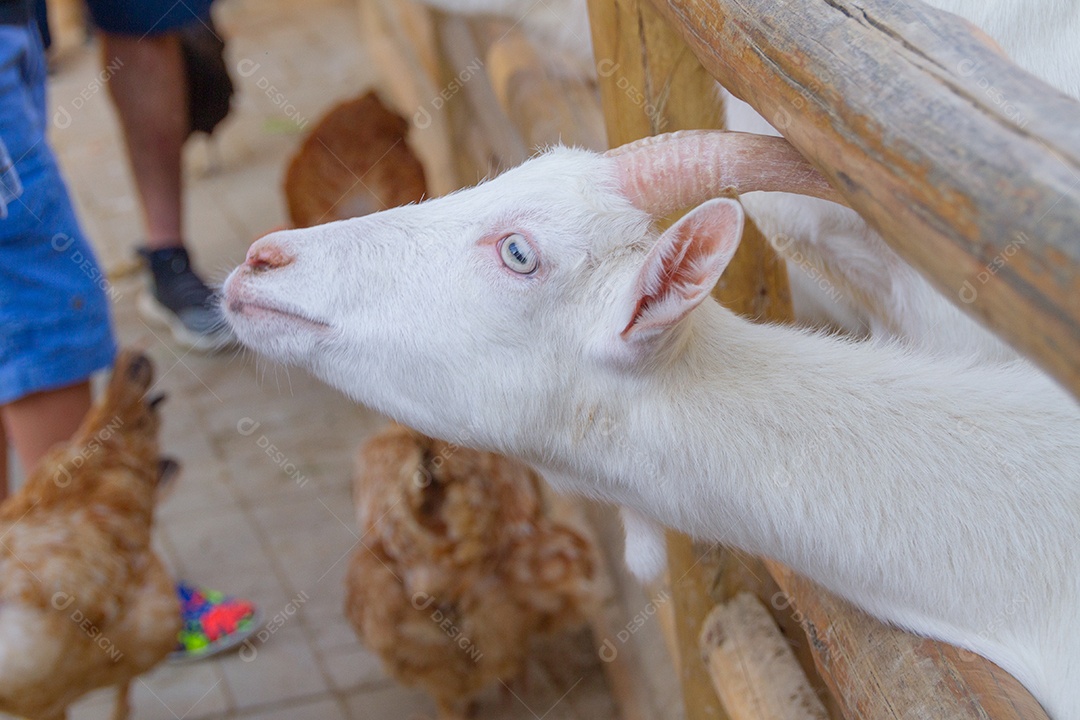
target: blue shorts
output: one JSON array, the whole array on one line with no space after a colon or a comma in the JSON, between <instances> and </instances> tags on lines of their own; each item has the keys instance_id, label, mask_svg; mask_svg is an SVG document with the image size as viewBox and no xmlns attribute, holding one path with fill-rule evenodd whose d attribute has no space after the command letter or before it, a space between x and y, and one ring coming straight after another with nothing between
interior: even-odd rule
<instances>
[{"instance_id":1,"label":"blue shorts","mask_svg":"<svg viewBox=\"0 0 1080 720\"><path fill-rule=\"evenodd\" d=\"M87 5L95 25L102 30L109 33L141 36L159 34L175 30L199 20L206 20L209 16L212 0L87 0Z\"/></svg>"},{"instance_id":2,"label":"blue shorts","mask_svg":"<svg viewBox=\"0 0 1080 720\"><path fill-rule=\"evenodd\" d=\"M85 380L94 372L111 365L115 354L106 291L111 292L81 231L53 153L46 140L45 61L39 34L34 26L0 25L0 404L5 404L35 392L59 388Z\"/></svg>"}]
</instances>

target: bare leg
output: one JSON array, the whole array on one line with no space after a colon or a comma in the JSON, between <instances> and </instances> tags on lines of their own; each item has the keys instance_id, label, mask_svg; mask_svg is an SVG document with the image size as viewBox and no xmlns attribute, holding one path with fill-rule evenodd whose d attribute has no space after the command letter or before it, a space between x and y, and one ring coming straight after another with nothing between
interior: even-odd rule
<instances>
[{"instance_id":1,"label":"bare leg","mask_svg":"<svg viewBox=\"0 0 1080 720\"><path fill-rule=\"evenodd\" d=\"M0 413L9 439L25 472L30 472L41 458L53 445L71 438L92 406L89 380L77 384L54 390L32 394L0 408Z\"/></svg>"},{"instance_id":2,"label":"bare leg","mask_svg":"<svg viewBox=\"0 0 1080 720\"><path fill-rule=\"evenodd\" d=\"M134 36L102 34L105 64L120 63L120 68L110 80L108 86L122 126L130 164L141 201L147 235L146 246L153 250L179 246L182 242L182 151L189 129L185 71L178 38L171 34L138 38Z\"/></svg>"}]
</instances>

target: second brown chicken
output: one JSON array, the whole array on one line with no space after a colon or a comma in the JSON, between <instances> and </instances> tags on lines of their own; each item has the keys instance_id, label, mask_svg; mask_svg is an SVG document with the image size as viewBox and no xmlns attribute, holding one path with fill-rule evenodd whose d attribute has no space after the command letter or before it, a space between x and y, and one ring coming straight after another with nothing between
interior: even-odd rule
<instances>
[{"instance_id":1,"label":"second brown chicken","mask_svg":"<svg viewBox=\"0 0 1080 720\"><path fill-rule=\"evenodd\" d=\"M394 424L367 442L359 454L354 494L361 538L347 575L346 615L366 645L381 657L389 673L405 684L422 686L435 698L442 719L466 716L470 699L493 682L510 682L523 671L532 636L582 624L597 601L595 549L584 533L555 517L538 474L526 465L496 454L471 450L428 437Z\"/></svg>"}]
</instances>

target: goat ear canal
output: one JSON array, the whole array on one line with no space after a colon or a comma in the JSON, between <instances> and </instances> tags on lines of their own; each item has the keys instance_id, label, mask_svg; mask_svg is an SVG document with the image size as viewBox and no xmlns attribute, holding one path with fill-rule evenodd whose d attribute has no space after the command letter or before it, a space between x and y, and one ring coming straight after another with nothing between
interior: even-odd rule
<instances>
[{"instance_id":1,"label":"goat ear canal","mask_svg":"<svg viewBox=\"0 0 1080 720\"><path fill-rule=\"evenodd\" d=\"M624 339L651 337L675 325L707 298L737 249L744 227L744 215L741 205L735 200L723 198L708 201L688 213L663 233L648 256L636 283L633 296L635 305L632 317L622 333Z\"/></svg>"}]
</instances>

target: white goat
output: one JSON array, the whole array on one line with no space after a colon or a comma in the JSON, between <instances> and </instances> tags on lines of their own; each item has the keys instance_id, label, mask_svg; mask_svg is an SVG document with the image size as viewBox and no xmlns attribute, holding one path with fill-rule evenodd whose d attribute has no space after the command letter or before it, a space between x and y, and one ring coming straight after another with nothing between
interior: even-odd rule
<instances>
[{"instance_id":1,"label":"white goat","mask_svg":"<svg viewBox=\"0 0 1080 720\"><path fill-rule=\"evenodd\" d=\"M983 654L1011 672L1035 694L1057 720L1080 719L1080 406L1028 362L948 357L877 339L860 342L783 327L755 325L725 310L708 296L741 237L742 209L732 199L707 200L660 236L650 226L655 216L714 197L725 189L803 192L831 199L832 189L783 140L732 133L688 133L645 141L605 156L560 147L478 187L416 205L310 229L274 233L255 243L224 286L228 321L244 344L280 361L302 364L355 399L423 432L515 456L541 467L557 488L627 506L628 544L641 569L662 549L657 523L778 559L884 620Z\"/></svg>"}]
</instances>

